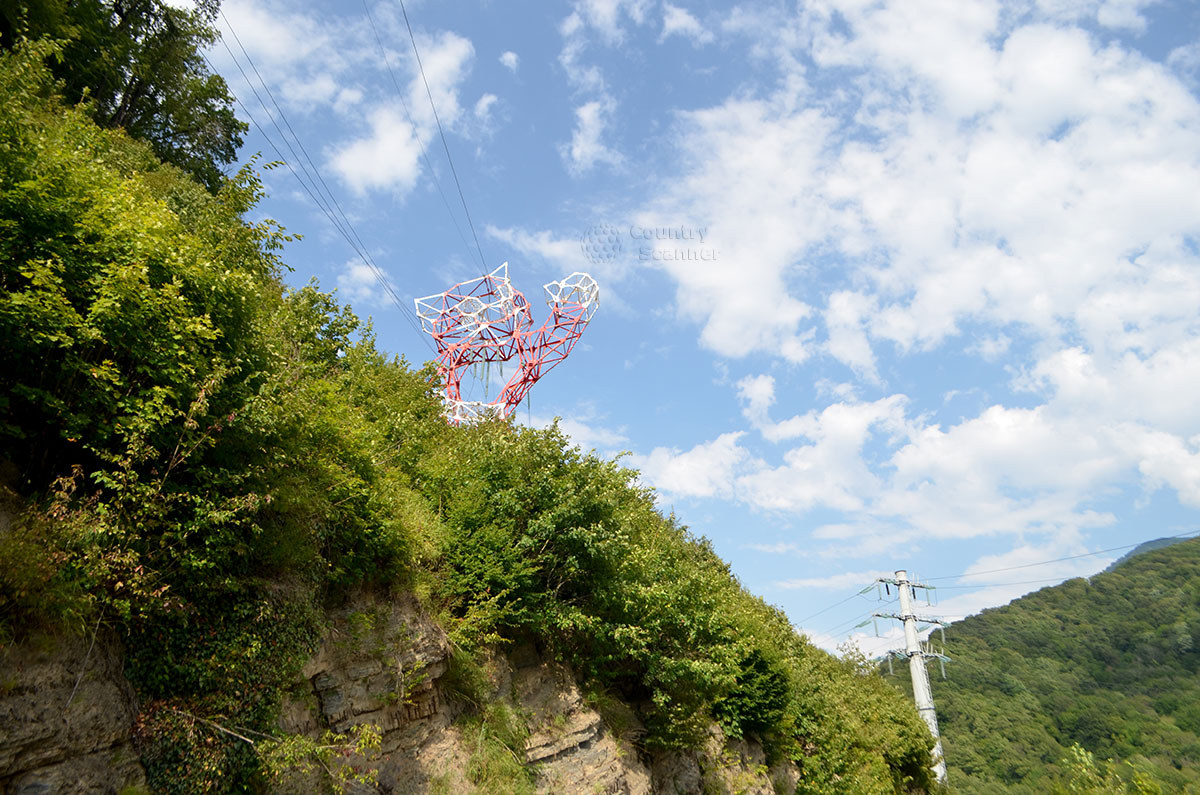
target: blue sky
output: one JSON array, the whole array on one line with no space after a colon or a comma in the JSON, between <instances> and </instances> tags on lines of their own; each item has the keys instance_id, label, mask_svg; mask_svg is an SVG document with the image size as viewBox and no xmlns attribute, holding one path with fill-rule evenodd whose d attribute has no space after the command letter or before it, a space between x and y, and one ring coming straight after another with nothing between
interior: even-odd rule
<instances>
[{"instance_id":1,"label":"blue sky","mask_svg":"<svg viewBox=\"0 0 1200 795\"><path fill-rule=\"evenodd\" d=\"M557 417L574 442L638 466L664 508L711 541L746 587L779 606L828 649L851 636L872 653L889 643L852 626L878 605L855 591L899 567L941 579L941 615L960 618L1056 579L1094 573L1121 552L958 579L950 576L1018 566L1200 529L1200 8L1183 0L825 0L796 4L579 0L575 2L408 2L408 14L482 253L476 251L397 2L367 0L384 49L380 50L362 3L225 0L224 39L209 55L257 122L242 153L274 160L289 127L405 305L509 261L513 285L531 297L539 324L541 284L584 270L601 282L600 310L569 359L537 384L518 419L542 426ZM304 237L285 252L296 286L314 278L373 319L381 347L419 363L433 355L287 168L275 168L260 210ZM592 262L581 245L599 226L618 236L619 252Z\"/></svg>"}]
</instances>

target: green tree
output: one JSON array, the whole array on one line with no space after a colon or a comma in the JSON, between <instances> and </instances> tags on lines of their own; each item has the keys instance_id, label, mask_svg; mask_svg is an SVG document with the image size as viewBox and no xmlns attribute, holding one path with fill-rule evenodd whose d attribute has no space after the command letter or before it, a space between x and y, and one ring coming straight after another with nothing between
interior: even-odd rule
<instances>
[{"instance_id":1,"label":"green tree","mask_svg":"<svg viewBox=\"0 0 1200 795\"><path fill-rule=\"evenodd\" d=\"M61 52L49 64L61 82L64 99L71 103L85 102L93 119L103 127L125 129L131 136L148 142L158 157L192 174L214 193L223 181L222 167L233 162L247 126L235 117L232 97L223 78L210 72L201 52L219 37L213 23L219 11L219 0L200 0L194 9L177 8L164 0L47 0L43 2L5 4L0 13L0 44L10 50L19 40L47 37L63 41Z\"/></svg>"},{"instance_id":2,"label":"green tree","mask_svg":"<svg viewBox=\"0 0 1200 795\"><path fill-rule=\"evenodd\" d=\"M1093 755L1076 743L1071 748L1071 756L1061 761L1069 778L1067 784L1055 788L1057 795L1162 795L1163 790L1151 777L1126 762L1128 781L1118 774L1118 766L1110 760L1098 765Z\"/></svg>"}]
</instances>

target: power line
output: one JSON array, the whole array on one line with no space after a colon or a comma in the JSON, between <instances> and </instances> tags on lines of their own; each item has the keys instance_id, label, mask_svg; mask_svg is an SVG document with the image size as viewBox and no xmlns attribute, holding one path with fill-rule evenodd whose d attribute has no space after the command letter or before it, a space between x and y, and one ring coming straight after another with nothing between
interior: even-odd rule
<instances>
[{"instance_id":1,"label":"power line","mask_svg":"<svg viewBox=\"0 0 1200 795\"><path fill-rule=\"evenodd\" d=\"M460 239L467 251L470 258L474 257L442 187L420 135L419 130L403 94L368 4L367 0L362 0L364 9L383 59L391 81L407 120L413 132L413 137L417 144L426 167ZM486 273L486 262L482 265Z\"/></svg>"},{"instance_id":2,"label":"power line","mask_svg":"<svg viewBox=\"0 0 1200 795\"><path fill-rule=\"evenodd\" d=\"M837 624L819 634L832 635L836 635L857 628L859 625L867 623L861 619L870 619L873 615L873 610L869 610L864 613L860 613L850 619ZM896 600L888 600L885 604L889 603Z\"/></svg>"},{"instance_id":3,"label":"power line","mask_svg":"<svg viewBox=\"0 0 1200 795\"><path fill-rule=\"evenodd\" d=\"M1136 542L1134 543L1076 555L983 571L927 578L929 581L936 580L957 579L1016 570L1084 558L1135 547L1148 542ZM1200 532L1194 530L1173 536L1162 537L1170 539L1193 536Z\"/></svg>"},{"instance_id":4,"label":"power line","mask_svg":"<svg viewBox=\"0 0 1200 795\"><path fill-rule=\"evenodd\" d=\"M798 624L802 625L806 622L862 595L865 591L859 591L843 600L839 601L799 621Z\"/></svg>"},{"instance_id":5,"label":"power line","mask_svg":"<svg viewBox=\"0 0 1200 795\"><path fill-rule=\"evenodd\" d=\"M977 589L1023 585L1051 583L1063 582L1077 577L1074 576L1068 576L1046 579L1011 582L991 583L985 583L970 585L937 586L938 590L963 589Z\"/></svg>"},{"instance_id":6,"label":"power line","mask_svg":"<svg viewBox=\"0 0 1200 795\"><path fill-rule=\"evenodd\" d=\"M221 16L245 58L303 155L302 159L296 154L287 137L275 122L253 85L246 79L256 97L263 106L276 129L280 134L288 148L297 159L301 168L313 183L314 187L324 188L324 195L336 210L346 228L353 236L361 249L366 250L365 245L352 225L298 136L295 132L282 108L276 100L267 82L263 79L251 57L241 41L232 25L222 10ZM245 79L245 74L234 57L235 63ZM224 44L232 59L233 54L223 39ZM311 175L305 163L311 168Z\"/></svg>"},{"instance_id":7,"label":"power line","mask_svg":"<svg viewBox=\"0 0 1200 795\"><path fill-rule=\"evenodd\" d=\"M428 348L432 349L431 344L416 322L411 312L399 298L380 267L374 262L362 240L328 187L297 136L245 49L228 19L222 14L225 22L257 77L304 154L303 158L296 153L287 136L281 129L236 56L222 36L222 42L234 64L272 123L287 148L308 179L307 181L300 175L242 101L235 94L234 98L250 120L308 195L369 269L384 292ZM214 73L219 72L205 56L205 61ZM328 201L321 193L317 183L324 187Z\"/></svg>"},{"instance_id":8,"label":"power line","mask_svg":"<svg viewBox=\"0 0 1200 795\"><path fill-rule=\"evenodd\" d=\"M400 4L421 77L426 89L427 94L439 133L467 220L473 236L485 273L487 269L487 260L483 253L465 198L462 188L435 105L430 87L423 68L414 34L407 13L403 0L400 0Z\"/></svg>"}]
</instances>

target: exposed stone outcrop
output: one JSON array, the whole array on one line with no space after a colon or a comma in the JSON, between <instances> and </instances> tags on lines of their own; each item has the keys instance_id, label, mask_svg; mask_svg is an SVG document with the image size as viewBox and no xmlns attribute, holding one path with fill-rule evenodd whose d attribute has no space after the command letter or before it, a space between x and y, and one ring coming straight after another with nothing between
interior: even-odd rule
<instances>
[{"instance_id":1,"label":"exposed stone outcrop","mask_svg":"<svg viewBox=\"0 0 1200 795\"><path fill-rule=\"evenodd\" d=\"M0 790L9 795L50 795L54 793L114 793L143 784L145 775L130 736L138 710L133 691L123 674L120 643L102 629L93 639L39 634L0 650Z\"/></svg>"},{"instance_id":2,"label":"exposed stone outcrop","mask_svg":"<svg viewBox=\"0 0 1200 795\"><path fill-rule=\"evenodd\" d=\"M718 726L710 726L708 737L702 748L692 751L657 754L651 767L654 793L664 795L681 795L699 792L744 795L771 795L794 792L800 775L795 765L783 761L769 767L763 748L756 742L726 738Z\"/></svg>"},{"instance_id":3,"label":"exposed stone outcrop","mask_svg":"<svg viewBox=\"0 0 1200 795\"><path fill-rule=\"evenodd\" d=\"M378 785L362 791L389 793L438 791L464 793L474 791L468 776L475 741L455 723L468 707L447 694L443 679L449 667L450 645L443 631L410 598L389 604L363 604L336 613L321 647L304 669L305 682L287 702L281 728L316 738L327 728L344 735L359 723L377 726L382 733L382 757L372 763L378 770ZM714 726L704 747L694 752L650 755L640 753L629 739L642 733L631 712L625 715L627 737L617 737L596 709L587 703L568 668L547 660L528 644L504 654L493 654L486 665L491 700L504 701L516 709L530 727L523 761L533 768L536 791L548 795L650 795L654 793L734 793L758 795L795 790L795 767L784 765L769 770L761 747L745 741L728 741ZM316 771L305 782L293 775L280 792L321 791Z\"/></svg>"},{"instance_id":4,"label":"exposed stone outcrop","mask_svg":"<svg viewBox=\"0 0 1200 795\"><path fill-rule=\"evenodd\" d=\"M598 712L586 705L569 671L563 666L546 662L526 648L506 660L511 666L512 696L528 718L531 730L526 746L526 762L535 767L537 790L542 793L596 793L606 795L649 795L651 791L650 773L631 747L619 740L604 723Z\"/></svg>"},{"instance_id":5,"label":"exposed stone outcrop","mask_svg":"<svg viewBox=\"0 0 1200 795\"><path fill-rule=\"evenodd\" d=\"M480 733L463 729L472 707L460 698L451 668L451 644L444 632L412 596L389 602L361 598L355 605L331 612L329 629L281 707L280 729L324 743L326 732L352 736L356 726L369 726L381 733L381 748L367 757L339 755L323 764L378 771L375 785L350 784L349 793L473 793L470 775ZM474 697L506 704L529 728L522 761L532 771L535 791L549 795L650 795L654 793L734 793L756 795L795 791L795 769L789 765L769 769L760 746L744 741L729 741L713 726L703 748L685 753L644 753L635 742L644 733L633 712L612 697L585 698L570 670L527 645L490 656L483 668L486 682ZM38 637L0 652L0 793L29 795L134 791L145 779L130 737L137 711L133 690L123 676L119 642L101 631L89 653L90 639ZM275 792L296 795L328 792L328 772L318 763L289 771L275 785Z\"/></svg>"}]
</instances>

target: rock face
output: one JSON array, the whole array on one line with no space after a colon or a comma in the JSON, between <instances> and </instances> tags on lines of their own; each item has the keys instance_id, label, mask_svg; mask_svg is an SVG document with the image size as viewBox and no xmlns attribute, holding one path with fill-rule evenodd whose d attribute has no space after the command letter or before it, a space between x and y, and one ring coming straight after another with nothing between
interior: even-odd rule
<instances>
[{"instance_id":1,"label":"rock face","mask_svg":"<svg viewBox=\"0 0 1200 795\"><path fill-rule=\"evenodd\" d=\"M528 718L531 730L525 749L525 761L535 769L537 791L543 793L602 793L606 795L648 795L652 792L650 774L631 747L617 738L605 724L598 712L586 705L570 673L561 665L547 664L526 648L506 661L512 682L511 694Z\"/></svg>"},{"instance_id":2,"label":"rock face","mask_svg":"<svg viewBox=\"0 0 1200 795\"><path fill-rule=\"evenodd\" d=\"M382 733L382 748L378 759L354 758L348 763L378 770L377 783L353 791L387 793L468 793L476 790L469 778L478 741L458 723L467 706L455 698L450 681L450 645L443 631L410 599L388 604L368 604L333 614L333 623L317 653L304 668L304 680L286 703L281 729L317 738L327 729L345 735L356 725L375 725ZM643 732L632 712L612 699L609 705L620 720L607 721L584 698L568 668L546 660L528 645L504 655L494 654L485 666L487 700L504 703L522 717L529 730L522 761L533 770L535 792L551 795L648 795L655 793L733 793L757 795L794 791L797 778L793 765L768 768L761 746L743 741L727 741L715 726L703 748L689 753L641 755L630 740ZM277 788L280 793L321 792L320 770L290 777ZM608 723L619 724L620 737Z\"/></svg>"},{"instance_id":3,"label":"rock face","mask_svg":"<svg viewBox=\"0 0 1200 795\"><path fill-rule=\"evenodd\" d=\"M94 639L37 635L0 652L0 790L9 795L50 795L54 793L114 793L143 784L145 776L130 736L138 710L133 691L123 674L120 644L103 630Z\"/></svg>"},{"instance_id":4,"label":"rock face","mask_svg":"<svg viewBox=\"0 0 1200 795\"><path fill-rule=\"evenodd\" d=\"M630 708L604 694L584 698L569 668L547 660L530 645L491 655L466 688L444 631L409 597L390 602L367 600L331 613L329 630L281 706L280 729L339 749L331 758L291 768L273 783L275 793L290 795L327 793L330 773L374 771L374 783L348 782L348 793L471 793L481 765L479 708L463 699L464 688L484 706L500 707L529 729L524 744L500 751L531 772L532 790L549 795L650 795L654 793L734 793L756 795L795 791L795 767L768 768L761 748L752 743L727 740L714 726L703 748L685 753L645 754L635 745L643 730ZM122 674L120 646L102 632L89 652L89 639L35 639L0 654L0 793L23 795L138 792L145 778L130 738L137 711L134 693ZM341 753L353 740L357 726L379 732L380 748L365 754Z\"/></svg>"}]
</instances>

